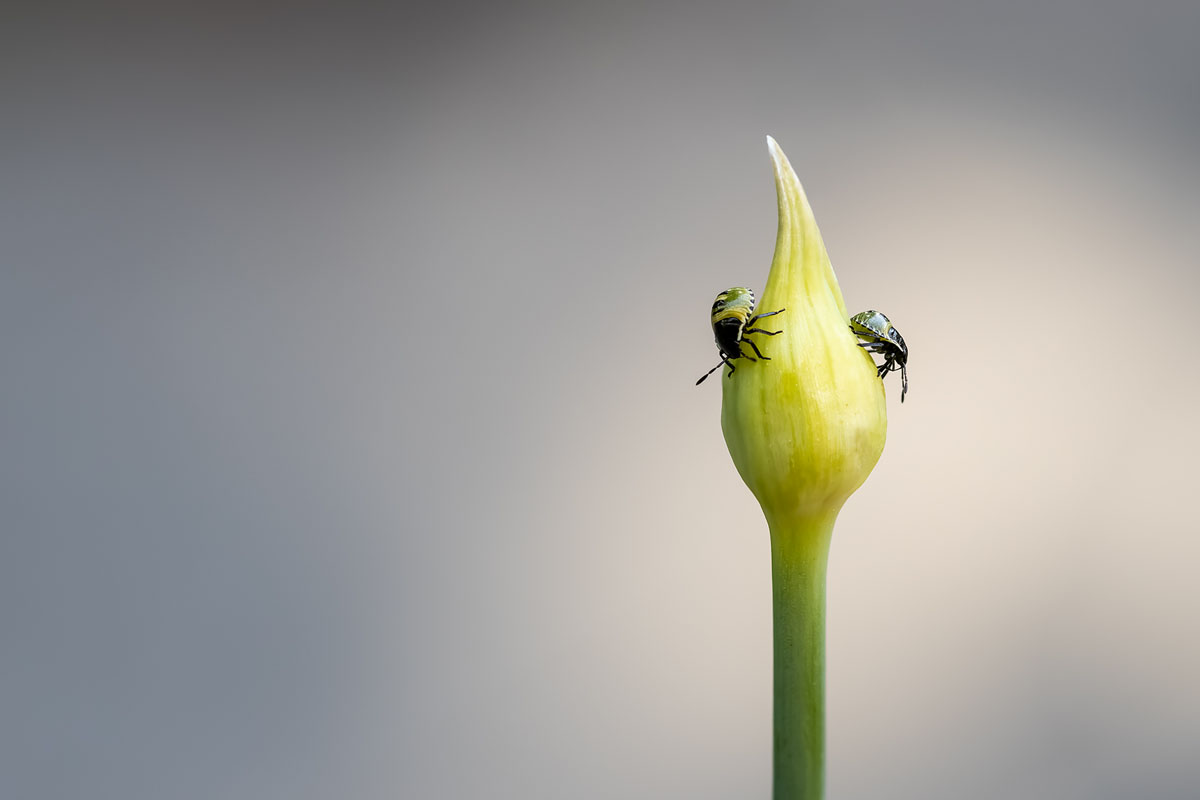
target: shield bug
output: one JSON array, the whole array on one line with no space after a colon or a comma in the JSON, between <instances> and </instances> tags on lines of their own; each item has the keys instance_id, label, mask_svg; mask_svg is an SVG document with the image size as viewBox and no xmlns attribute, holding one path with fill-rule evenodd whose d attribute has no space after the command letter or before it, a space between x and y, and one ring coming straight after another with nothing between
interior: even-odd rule
<instances>
[{"instance_id":1,"label":"shield bug","mask_svg":"<svg viewBox=\"0 0 1200 800\"><path fill-rule=\"evenodd\" d=\"M850 321L850 329L862 341L859 345L869 352L882 354L884 362L877 366L877 374L881 378L889 372L900 370L902 377L902 387L901 402L903 402L908 386L906 367L908 352L904 339L885 314L874 310L870 310L854 315Z\"/></svg>"},{"instance_id":2,"label":"shield bug","mask_svg":"<svg viewBox=\"0 0 1200 800\"><path fill-rule=\"evenodd\" d=\"M753 340L746 338L746 334L759 333L772 336L783 332L763 330L752 326L760 319L782 313L785 309L754 315L755 299L752 289L743 287L733 287L718 294L712 306L711 322L715 339L722 361L697 381L697 386L723 365L728 366L730 378L735 370L732 359L743 358L755 361L743 348L747 345L761 360L771 360L763 355Z\"/></svg>"}]
</instances>

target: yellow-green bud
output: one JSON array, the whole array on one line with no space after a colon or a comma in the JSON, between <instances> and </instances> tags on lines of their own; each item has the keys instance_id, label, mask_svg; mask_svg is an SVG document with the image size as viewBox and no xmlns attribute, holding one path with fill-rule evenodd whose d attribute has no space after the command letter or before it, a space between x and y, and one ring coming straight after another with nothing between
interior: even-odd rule
<instances>
[{"instance_id":1,"label":"yellow-green bud","mask_svg":"<svg viewBox=\"0 0 1200 800\"><path fill-rule=\"evenodd\" d=\"M778 144L768 136L778 197L779 219L777 242L768 280L757 310L787 309L771 319L770 327L783 332L769 339L769 361L739 362L735 376L723 381L722 427L729 451L740 475L759 501L775 536L805 520L826 519L830 524L847 498L864 482L880 456L886 439L886 408L883 386L872 361L850 329L847 309L810 206L796 174Z\"/></svg>"}]
</instances>

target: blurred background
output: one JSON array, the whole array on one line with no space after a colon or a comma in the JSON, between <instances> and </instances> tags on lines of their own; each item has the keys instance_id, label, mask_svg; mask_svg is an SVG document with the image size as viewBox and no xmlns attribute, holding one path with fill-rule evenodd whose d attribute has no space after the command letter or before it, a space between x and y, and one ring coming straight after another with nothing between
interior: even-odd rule
<instances>
[{"instance_id":1,"label":"blurred background","mask_svg":"<svg viewBox=\"0 0 1200 800\"><path fill-rule=\"evenodd\" d=\"M829 798L1195 798L1200 774L1200 609L1194 330L1200 293L1200 4L1190 3L900 1L839 3L398 4L389 10L297 3L151 3L7 6L0 34L0 368L0 501L0 795L16 798L749 798L770 796L771 614L767 528L729 460L719 428L719 386L693 382L717 361L707 315L715 293L733 284L762 288L775 242L776 208L765 135L779 140L808 190L850 310L883 309L911 346L908 401L889 377L890 439L878 468L842 511L830 560Z\"/></svg>"}]
</instances>

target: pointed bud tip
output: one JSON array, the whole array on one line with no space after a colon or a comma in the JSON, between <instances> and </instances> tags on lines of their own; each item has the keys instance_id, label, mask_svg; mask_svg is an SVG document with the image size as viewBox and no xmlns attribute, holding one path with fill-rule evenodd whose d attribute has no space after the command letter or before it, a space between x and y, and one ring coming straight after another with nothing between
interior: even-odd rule
<instances>
[{"instance_id":1,"label":"pointed bud tip","mask_svg":"<svg viewBox=\"0 0 1200 800\"><path fill-rule=\"evenodd\" d=\"M769 154L775 165L777 173L781 174L785 171L781 168L788 163L786 156L778 143L771 135L766 136Z\"/></svg>"}]
</instances>

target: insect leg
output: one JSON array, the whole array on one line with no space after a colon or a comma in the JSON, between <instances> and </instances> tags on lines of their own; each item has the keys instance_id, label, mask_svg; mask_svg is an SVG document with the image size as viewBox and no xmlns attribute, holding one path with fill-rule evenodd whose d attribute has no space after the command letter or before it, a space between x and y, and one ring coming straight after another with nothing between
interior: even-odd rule
<instances>
[{"instance_id":1,"label":"insect leg","mask_svg":"<svg viewBox=\"0 0 1200 800\"><path fill-rule=\"evenodd\" d=\"M722 355L722 359L724 363L729 367L729 371L726 377L731 377L735 370L735 366L733 365L732 361L727 358L723 353Z\"/></svg>"},{"instance_id":2,"label":"insect leg","mask_svg":"<svg viewBox=\"0 0 1200 800\"><path fill-rule=\"evenodd\" d=\"M769 331L757 328L748 328L743 331L743 334L748 333L761 333L767 335L777 335L783 332L781 331Z\"/></svg>"},{"instance_id":3,"label":"insect leg","mask_svg":"<svg viewBox=\"0 0 1200 800\"><path fill-rule=\"evenodd\" d=\"M747 322L747 324L753 324L755 321L765 317L772 316L786 311L786 307L777 311L769 312L752 316Z\"/></svg>"},{"instance_id":4,"label":"insect leg","mask_svg":"<svg viewBox=\"0 0 1200 800\"><path fill-rule=\"evenodd\" d=\"M749 345L754 351L760 359L765 360L771 360L770 358L763 355L755 343L751 340L742 338L742 342Z\"/></svg>"}]
</instances>

